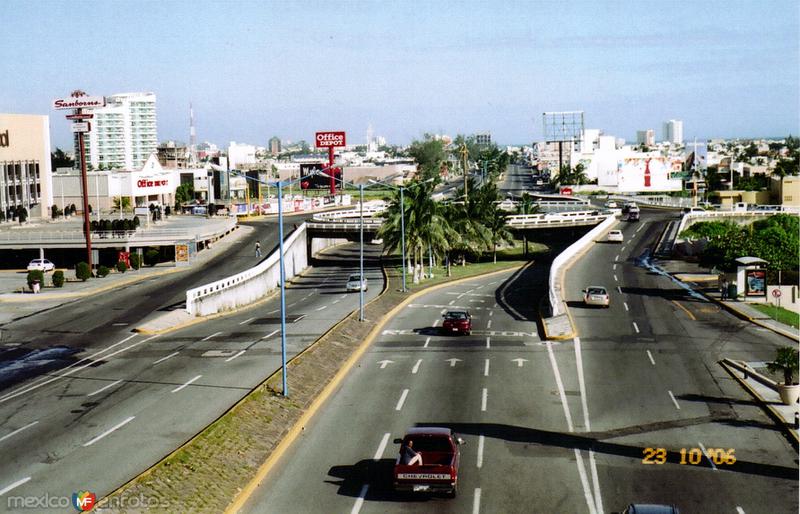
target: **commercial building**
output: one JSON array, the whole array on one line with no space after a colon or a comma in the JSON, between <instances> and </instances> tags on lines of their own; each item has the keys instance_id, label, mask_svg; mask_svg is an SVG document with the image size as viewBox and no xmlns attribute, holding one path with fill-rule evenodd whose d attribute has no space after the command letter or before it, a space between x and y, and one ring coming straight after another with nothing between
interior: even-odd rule
<instances>
[{"instance_id":1,"label":"commercial building","mask_svg":"<svg viewBox=\"0 0 800 514\"><path fill-rule=\"evenodd\" d=\"M236 142L231 141L228 147L228 160L230 165L230 169L237 169L237 166L244 164L253 164L257 162L256 153L256 147L253 145L236 143Z\"/></svg>"},{"instance_id":2,"label":"commercial building","mask_svg":"<svg viewBox=\"0 0 800 514\"><path fill-rule=\"evenodd\" d=\"M130 93L116 94L106 98L106 107L92 109L92 129L84 138L87 165L91 165L91 169L140 169L151 154L157 152L156 94L149 93ZM77 133L75 143L76 167L80 169L81 159Z\"/></svg>"},{"instance_id":3,"label":"commercial building","mask_svg":"<svg viewBox=\"0 0 800 514\"><path fill-rule=\"evenodd\" d=\"M475 141L477 145L489 145L492 143L491 132L485 132L483 133L477 133L475 136Z\"/></svg>"},{"instance_id":4,"label":"commercial building","mask_svg":"<svg viewBox=\"0 0 800 514\"><path fill-rule=\"evenodd\" d=\"M796 207L800 207L800 176L797 175L787 176L782 177L776 176L772 176L770 182L770 191L772 195L772 201L780 205Z\"/></svg>"},{"instance_id":5,"label":"commercial building","mask_svg":"<svg viewBox=\"0 0 800 514\"><path fill-rule=\"evenodd\" d=\"M648 146L655 146L655 130L651 129L641 131L637 131L637 144Z\"/></svg>"},{"instance_id":6,"label":"commercial building","mask_svg":"<svg viewBox=\"0 0 800 514\"><path fill-rule=\"evenodd\" d=\"M662 140L674 144L683 144L683 122L680 120L670 120L663 123L663 136Z\"/></svg>"},{"instance_id":7,"label":"commercial building","mask_svg":"<svg viewBox=\"0 0 800 514\"><path fill-rule=\"evenodd\" d=\"M185 169L191 166L191 150L185 144L173 141L167 141L160 144L157 149L159 162L163 167L172 168Z\"/></svg>"},{"instance_id":8,"label":"commercial building","mask_svg":"<svg viewBox=\"0 0 800 514\"><path fill-rule=\"evenodd\" d=\"M0 215L0 220L7 218L11 208L16 210L18 206L24 207L32 218L40 217L53 201L50 186L51 165L50 146L49 115L0 114Z\"/></svg>"}]
</instances>

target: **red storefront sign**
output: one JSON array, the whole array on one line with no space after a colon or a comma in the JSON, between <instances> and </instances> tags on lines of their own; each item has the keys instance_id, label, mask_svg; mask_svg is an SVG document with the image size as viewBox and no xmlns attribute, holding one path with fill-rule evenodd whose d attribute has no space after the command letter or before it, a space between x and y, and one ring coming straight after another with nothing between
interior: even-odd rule
<instances>
[{"instance_id":1,"label":"red storefront sign","mask_svg":"<svg viewBox=\"0 0 800 514\"><path fill-rule=\"evenodd\" d=\"M346 139L344 131L329 131L327 132L317 132L315 137L316 147L321 148L341 147L346 146Z\"/></svg>"},{"instance_id":2,"label":"red storefront sign","mask_svg":"<svg viewBox=\"0 0 800 514\"><path fill-rule=\"evenodd\" d=\"M159 180L153 180L141 179L137 181L137 187L143 188L144 187L157 187L166 186L170 183L167 179Z\"/></svg>"},{"instance_id":3,"label":"red storefront sign","mask_svg":"<svg viewBox=\"0 0 800 514\"><path fill-rule=\"evenodd\" d=\"M118 252L118 262L124 262L128 268L129 266L130 268L130 252L129 252L122 251Z\"/></svg>"}]
</instances>

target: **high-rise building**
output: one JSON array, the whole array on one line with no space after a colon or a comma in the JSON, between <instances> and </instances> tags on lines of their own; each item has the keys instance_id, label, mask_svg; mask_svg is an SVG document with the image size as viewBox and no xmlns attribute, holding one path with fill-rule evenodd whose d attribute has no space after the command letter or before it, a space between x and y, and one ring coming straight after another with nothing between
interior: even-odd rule
<instances>
[{"instance_id":1,"label":"high-rise building","mask_svg":"<svg viewBox=\"0 0 800 514\"><path fill-rule=\"evenodd\" d=\"M669 120L663 124L663 141L675 144L683 144L683 122L680 120Z\"/></svg>"},{"instance_id":2,"label":"high-rise building","mask_svg":"<svg viewBox=\"0 0 800 514\"><path fill-rule=\"evenodd\" d=\"M92 129L84 139L87 164L91 165L94 169L140 169L151 154L156 153L157 147L156 98L154 92L116 94L106 98L106 107L91 110L94 116L91 121ZM80 153L77 134L75 144L76 166L80 167Z\"/></svg>"},{"instance_id":3,"label":"high-rise building","mask_svg":"<svg viewBox=\"0 0 800 514\"><path fill-rule=\"evenodd\" d=\"M491 138L491 134L490 132L486 132L484 133L477 133L475 136L475 140L476 144L481 145L490 145L492 141Z\"/></svg>"},{"instance_id":4,"label":"high-rise building","mask_svg":"<svg viewBox=\"0 0 800 514\"><path fill-rule=\"evenodd\" d=\"M53 202L51 186L51 166L49 116L43 115L0 114L0 220L13 218L15 210L24 208L30 217L36 218L48 215L48 209Z\"/></svg>"},{"instance_id":5,"label":"high-rise building","mask_svg":"<svg viewBox=\"0 0 800 514\"><path fill-rule=\"evenodd\" d=\"M279 155L281 151L281 140L277 136L273 136L273 137L269 139L268 144L270 153L274 156Z\"/></svg>"},{"instance_id":6,"label":"high-rise building","mask_svg":"<svg viewBox=\"0 0 800 514\"><path fill-rule=\"evenodd\" d=\"M648 129L641 131L637 131L637 144L643 144L647 146L655 146L655 133L653 129Z\"/></svg>"}]
</instances>

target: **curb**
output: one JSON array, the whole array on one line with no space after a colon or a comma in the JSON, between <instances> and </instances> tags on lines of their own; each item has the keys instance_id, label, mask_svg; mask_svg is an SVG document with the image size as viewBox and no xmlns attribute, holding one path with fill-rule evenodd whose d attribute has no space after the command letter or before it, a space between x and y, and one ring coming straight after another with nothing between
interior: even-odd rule
<instances>
[{"instance_id":1,"label":"curb","mask_svg":"<svg viewBox=\"0 0 800 514\"><path fill-rule=\"evenodd\" d=\"M775 409L751 387L748 383L738 376L728 363L723 360L719 362L723 369L743 387L757 402L766 412L771 419L779 426L781 430L788 437L796 452L800 446L800 440L797 433L791 429L789 425Z\"/></svg>"},{"instance_id":2,"label":"curb","mask_svg":"<svg viewBox=\"0 0 800 514\"><path fill-rule=\"evenodd\" d=\"M759 319L753 318L743 312L740 311L734 307L723 302L703 292L695 290L701 294L711 302L716 304L740 319L747 321L760 326L789 339L796 343L798 342L800 335L798 334L792 334L786 333L775 327L773 327L762 322Z\"/></svg>"},{"instance_id":3,"label":"curb","mask_svg":"<svg viewBox=\"0 0 800 514\"><path fill-rule=\"evenodd\" d=\"M347 376L354 365L368 349L385 324L397 313L418 297L439 289L475 279L475 275L431 286L412 293L389 311L376 324L331 380L314 400L307 410L287 433L270 455L259 468L255 476L233 500L225 510L225 514L232 514L238 512L292 444L307 423L337 388L343 379ZM515 267L484 274L479 276L485 277L510 271L516 269Z\"/></svg>"}]
</instances>

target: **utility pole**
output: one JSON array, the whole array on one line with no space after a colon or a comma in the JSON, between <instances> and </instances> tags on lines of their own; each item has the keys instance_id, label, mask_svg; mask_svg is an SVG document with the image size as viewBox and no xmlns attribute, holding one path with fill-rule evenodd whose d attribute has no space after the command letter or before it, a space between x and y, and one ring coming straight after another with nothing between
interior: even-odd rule
<instances>
[{"instance_id":1,"label":"utility pole","mask_svg":"<svg viewBox=\"0 0 800 514\"><path fill-rule=\"evenodd\" d=\"M466 143L462 143L462 145L459 151L462 158L463 165L464 181L464 190L465 204L468 200L468 179L467 181L468 160L469 152Z\"/></svg>"}]
</instances>

